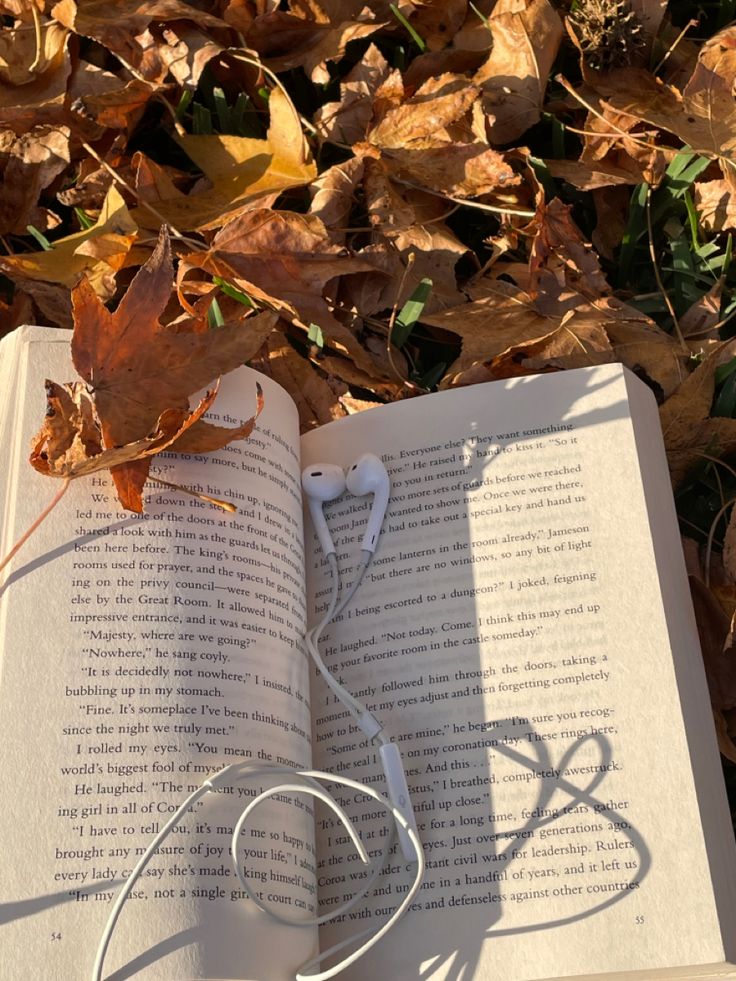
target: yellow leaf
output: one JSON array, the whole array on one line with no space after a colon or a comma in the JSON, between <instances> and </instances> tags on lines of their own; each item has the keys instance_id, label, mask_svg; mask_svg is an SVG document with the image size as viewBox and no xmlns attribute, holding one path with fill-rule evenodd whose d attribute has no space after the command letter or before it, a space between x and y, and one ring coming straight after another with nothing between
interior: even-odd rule
<instances>
[{"instance_id":1,"label":"yellow leaf","mask_svg":"<svg viewBox=\"0 0 736 981\"><path fill-rule=\"evenodd\" d=\"M92 227L56 241L50 251L43 251L0 257L0 268L10 275L27 279L59 284L72 288L85 271L99 295L106 299L103 283L109 276L111 270L119 269L136 236L137 228L120 194L113 184L108 191L97 221Z\"/></svg>"},{"instance_id":2,"label":"yellow leaf","mask_svg":"<svg viewBox=\"0 0 736 981\"><path fill-rule=\"evenodd\" d=\"M307 185L317 176L317 169L310 156L299 121L281 89L274 89L269 97L270 125L266 140L226 135L186 135L177 138L181 147L214 185L209 189L183 197L157 202L156 209L175 227L186 230L219 227L255 200L291 187ZM132 212L137 222L146 227L157 227L156 219L147 209L137 208Z\"/></svg>"}]
</instances>

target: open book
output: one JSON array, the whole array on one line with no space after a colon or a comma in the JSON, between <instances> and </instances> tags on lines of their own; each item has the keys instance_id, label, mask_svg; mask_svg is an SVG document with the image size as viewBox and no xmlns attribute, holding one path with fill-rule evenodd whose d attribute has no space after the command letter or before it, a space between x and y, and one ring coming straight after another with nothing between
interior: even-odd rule
<instances>
[{"instance_id":1,"label":"open book","mask_svg":"<svg viewBox=\"0 0 736 981\"><path fill-rule=\"evenodd\" d=\"M2 587L0 710L4 805L0 812L3 978L78 979L88 976L114 893L162 823L206 775L241 757L332 770L383 788L380 762L306 658L301 637L329 600L329 573L309 524L303 534L300 469L319 460L347 466L363 451L383 456L394 486L376 557L351 605L325 632L324 659L349 690L366 703L401 749L427 863L426 879L409 913L383 942L349 971L349 980L390 979L711 978L736 976L736 859L654 401L638 379L617 364L455 390L360 413L299 438L296 408L286 393L262 377L266 405L252 437L209 457L158 457L158 475L237 503L234 516L150 484L145 516L119 511L106 473L77 481L14 561ZM322 929L281 926L244 899L228 860L229 834L243 807L267 782L257 778L205 798L160 851L124 909L107 960L108 978L237 978L284 981L317 949L384 920L406 892L413 876L398 850L364 905ZM262 900L291 915L334 909L368 877L341 828L308 798L290 795L264 805L244 831L241 858ZM25 462L43 410L43 381L73 379L66 332L24 327L0 344L1 553L27 528L57 487ZM345 497L326 508L345 584L356 569L370 499ZM252 415L256 374L245 367L224 378L214 419L232 423ZM341 793L372 856L380 854L389 826L375 808Z\"/></svg>"}]
</instances>

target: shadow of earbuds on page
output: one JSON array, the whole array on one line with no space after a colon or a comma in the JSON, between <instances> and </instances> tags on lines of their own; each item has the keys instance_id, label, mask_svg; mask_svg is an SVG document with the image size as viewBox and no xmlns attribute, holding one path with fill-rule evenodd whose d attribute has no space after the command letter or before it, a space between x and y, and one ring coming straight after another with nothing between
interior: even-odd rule
<instances>
[{"instance_id":1,"label":"shadow of earbuds on page","mask_svg":"<svg viewBox=\"0 0 736 981\"><path fill-rule=\"evenodd\" d=\"M575 739L555 763L545 742L536 740L534 728L525 729L523 750L533 749L533 757L518 749L520 722L528 721L516 717L487 723L491 751L513 765L505 770L506 783L518 783L525 773L531 777L524 785L537 784L535 801L521 813L528 816L521 826L476 837L476 844L487 849L488 888L511 897L482 907L488 911L488 922L482 931L475 920L466 932L461 922L453 932L451 950L439 943L427 952L419 978L430 978L441 969L443 981L459 981L472 976L488 956L483 943L502 936L523 935L559 927L581 921L632 897L650 870L653 858L643 837L624 815L594 793L615 764L609 739L595 731ZM580 890L581 905L564 915L503 927L504 907L516 902L522 907L535 899L558 903L576 888ZM560 871L529 880L523 864L531 848L541 850L550 848L564 850L568 864L564 880ZM609 853L611 848L616 856L625 851L627 859L608 862L626 871L605 898L590 905L590 895L584 894L585 889L611 890L611 881L590 882L601 870L601 863L593 860ZM560 823L569 817L584 824L580 834L589 835L591 825L601 824L596 852L592 851L589 836L580 841L575 828ZM564 775L582 767L593 771L587 786L580 786ZM587 762L590 748L598 752L597 761ZM574 766L575 757L583 754L586 761ZM575 875L580 875L581 885L575 885ZM508 842L496 851L492 846Z\"/></svg>"}]
</instances>

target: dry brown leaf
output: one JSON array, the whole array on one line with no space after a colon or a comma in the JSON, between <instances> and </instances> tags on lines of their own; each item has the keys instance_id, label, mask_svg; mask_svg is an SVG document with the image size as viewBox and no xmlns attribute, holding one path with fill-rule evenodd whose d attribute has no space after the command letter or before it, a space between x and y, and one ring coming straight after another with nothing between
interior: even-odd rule
<instances>
[{"instance_id":1,"label":"dry brown leaf","mask_svg":"<svg viewBox=\"0 0 736 981\"><path fill-rule=\"evenodd\" d=\"M584 149L581 155L581 162L588 164L594 169L611 168L618 172L630 174L633 183L646 181L656 187L661 180L668 161L666 155L658 149L651 131L642 131L642 121L638 118L616 110L603 101L598 100L595 113L590 112L585 121ZM585 93L591 96L591 103L597 102L592 93Z\"/></svg>"},{"instance_id":2,"label":"dry brown leaf","mask_svg":"<svg viewBox=\"0 0 736 981\"><path fill-rule=\"evenodd\" d=\"M389 66L377 47L371 44L361 59L348 73L340 83L341 101L328 103L319 108L314 116L314 123L321 138L329 141L351 145L364 140L373 115L373 97L376 91L388 76Z\"/></svg>"},{"instance_id":3,"label":"dry brown leaf","mask_svg":"<svg viewBox=\"0 0 736 981\"><path fill-rule=\"evenodd\" d=\"M723 610L713 593L698 579L691 575L690 583L691 590L712 704L715 710L730 710L736 707L736 651L733 646L732 622Z\"/></svg>"},{"instance_id":4,"label":"dry brown leaf","mask_svg":"<svg viewBox=\"0 0 736 981\"><path fill-rule=\"evenodd\" d=\"M51 8L51 16L58 22L77 34L92 38L111 50L124 53L134 46L133 38L143 32L152 21L190 20L203 27L226 28L227 24L219 18L180 0L61 0Z\"/></svg>"},{"instance_id":5,"label":"dry brown leaf","mask_svg":"<svg viewBox=\"0 0 736 981\"><path fill-rule=\"evenodd\" d=\"M363 178L364 170L364 160L360 157L352 157L342 163L336 164L326 170L310 185L309 190L313 198L308 212L316 217L334 233L335 240L342 243L345 239L345 229L348 225L350 213L354 203L357 188Z\"/></svg>"},{"instance_id":6,"label":"dry brown leaf","mask_svg":"<svg viewBox=\"0 0 736 981\"><path fill-rule=\"evenodd\" d=\"M609 361L613 352L608 336L599 322L594 318L588 318L576 311L564 317L561 324L548 334L533 340L515 344L498 356L492 359L488 365L490 376L494 378L507 378L556 369L568 369L589 366Z\"/></svg>"},{"instance_id":7,"label":"dry brown leaf","mask_svg":"<svg viewBox=\"0 0 736 981\"><path fill-rule=\"evenodd\" d=\"M452 143L447 128L466 113L479 95L479 89L462 76L447 74L430 79L421 86L413 96L395 107L389 108L372 128L368 138L370 143L386 150L403 149L409 147L416 149L435 147Z\"/></svg>"},{"instance_id":8,"label":"dry brown leaf","mask_svg":"<svg viewBox=\"0 0 736 981\"><path fill-rule=\"evenodd\" d=\"M462 340L461 355L449 366L441 387L456 384L464 372L479 362L488 362L515 344L536 339L549 333L556 323L537 312L529 295L511 284L503 281L486 281L481 295L471 303L463 303L435 314L422 313L420 318L423 323L456 333Z\"/></svg>"},{"instance_id":9,"label":"dry brown leaf","mask_svg":"<svg viewBox=\"0 0 736 981\"><path fill-rule=\"evenodd\" d=\"M692 304L688 310L679 318L680 331L685 338L693 338L719 340L718 331L714 329L720 319L720 312L723 289L723 281L719 279L702 297Z\"/></svg>"},{"instance_id":10,"label":"dry brown leaf","mask_svg":"<svg viewBox=\"0 0 736 981\"><path fill-rule=\"evenodd\" d=\"M535 222L537 229L530 251L531 292L536 293L539 289L539 282L542 271L553 270L557 264L562 265L565 285L587 297L596 297L610 293L610 288L603 274L596 253L584 239L571 217L572 207L555 198L546 206L543 201L539 206Z\"/></svg>"},{"instance_id":11,"label":"dry brown leaf","mask_svg":"<svg viewBox=\"0 0 736 981\"><path fill-rule=\"evenodd\" d=\"M603 258L613 261L615 251L621 244L626 228L631 192L626 186L600 188L593 190L592 194L596 215L596 225L591 235L591 240L594 247Z\"/></svg>"},{"instance_id":12,"label":"dry brown leaf","mask_svg":"<svg viewBox=\"0 0 736 981\"><path fill-rule=\"evenodd\" d=\"M431 52L438 51L452 42L456 34L464 24L468 11L468 0L411 0L405 11L409 21Z\"/></svg>"},{"instance_id":13,"label":"dry brown leaf","mask_svg":"<svg viewBox=\"0 0 736 981\"><path fill-rule=\"evenodd\" d=\"M736 354L736 340L730 340L719 345L678 387L660 409L660 417L673 486L677 487L690 468L702 459L701 452L707 452L711 456L719 457L736 449L736 420L725 418L711 418L710 414L715 387L715 369Z\"/></svg>"},{"instance_id":14,"label":"dry brown leaf","mask_svg":"<svg viewBox=\"0 0 736 981\"><path fill-rule=\"evenodd\" d=\"M736 517L734 513L736 509L732 508L723 541L722 560L724 573L728 582L732 584L736 583ZM734 696L736 700L736 685L734 688Z\"/></svg>"},{"instance_id":15,"label":"dry brown leaf","mask_svg":"<svg viewBox=\"0 0 736 981\"><path fill-rule=\"evenodd\" d=\"M341 284L340 298L345 306L363 316L389 310L413 291L424 277L431 279L433 286L424 308L427 314L463 303L465 296L458 288L456 267L461 257L467 253L467 247L441 222L422 224L419 220L405 228L382 226L377 222L372 244L357 254L372 261L373 272L353 277ZM416 209L411 201L405 201L406 207L419 219ZM402 297L398 293L403 282Z\"/></svg>"},{"instance_id":16,"label":"dry brown leaf","mask_svg":"<svg viewBox=\"0 0 736 981\"><path fill-rule=\"evenodd\" d=\"M521 184L521 179L499 153L479 143L465 144L450 142L446 146L421 149L406 148L386 151L384 156L398 179L404 179L453 197L470 198L501 191Z\"/></svg>"},{"instance_id":17,"label":"dry brown leaf","mask_svg":"<svg viewBox=\"0 0 736 981\"><path fill-rule=\"evenodd\" d=\"M3 157L7 152L8 156L0 189L0 234L14 233L24 235L29 223L42 231L56 223L47 221L48 212L38 204L40 195L70 164L69 138L71 133L67 127L38 126L18 138L9 132L10 139L3 147Z\"/></svg>"},{"instance_id":18,"label":"dry brown leaf","mask_svg":"<svg viewBox=\"0 0 736 981\"><path fill-rule=\"evenodd\" d=\"M630 172L605 163L594 167L582 160L550 160L545 162L552 176L566 181L579 190L588 191L600 188L621 185L630 185L638 182L637 178Z\"/></svg>"},{"instance_id":19,"label":"dry brown leaf","mask_svg":"<svg viewBox=\"0 0 736 981\"><path fill-rule=\"evenodd\" d=\"M728 183L724 180L714 180L712 181L699 181L694 184L694 202L703 228L710 233L715 233L736 228L736 199Z\"/></svg>"},{"instance_id":20,"label":"dry brown leaf","mask_svg":"<svg viewBox=\"0 0 736 981\"><path fill-rule=\"evenodd\" d=\"M332 314L327 291L333 287L332 281L346 275L376 269L375 265L351 255L332 241L324 225L315 216L261 209L247 212L225 225L216 235L207 251L189 254L182 261L179 268L180 293L190 270L199 269L222 277L257 300L279 311L285 318L305 327L313 322L320 326L327 344L351 358L369 374L375 370L375 365L353 333Z\"/></svg>"},{"instance_id":21,"label":"dry brown leaf","mask_svg":"<svg viewBox=\"0 0 736 981\"><path fill-rule=\"evenodd\" d=\"M109 466L122 504L130 510L142 511L141 492L147 478L151 455L165 448L173 448L186 431L185 445L203 450L217 447L250 431L251 423L228 431L200 420L215 396L211 392L192 413L187 397L255 354L277 319L270 311L209 331L206 318L162 327L158 319L168 304L174 279L168 236L163 228L157 247L148 262L141 268L114 313L109 313L86 280L82 280L72 293L75 324L71 351L75 367L87 385L53 386L52 412L36 442L32 462L40 471L56 476L76 476Z\"/></svg>"},{"instance_id":22,"label":"dry brown leaf","mask_svg":"<svg viewBox=\"0 0 736 981\"><path fill-rule=\"evenodd\" d=\"M687 375L688 354L672 336L659 328L636 311L610 297L595 303L596 308L607 316L602 324L613 347L614 359L624 364L653 388L660 402L668 399Z\"/></svg>"},{"instance_id":23,"label":"dry brown leaf","mask_svg":"<svg viewBox=\"0 0 736 981\"><path fill-rule=\"evenodd\" d=\"M223 47L200 27L185 21L177 21L162 30L164 43L159 46L158 53L163 64L181 86L195 89L200 80L202 73L210 60L222 53Z\"/></svg>"},{"instance_id":24,"label":"dry brown leaf","mask_svg":"<svg viewBox=\"0 0 736 981\"><path fill-rule=\"evenodd\" d=\"M563 26L559 16L548 0L522 0L523 6L520 11L520 0L499 0L493 8L490 19L490 29L493 36L493 46L489 58L476 74L473 81L482 88L484 109L488 118L488 138L495 146L513 142L539 120L549 74L563 35Z\"/></svg>"},{"instance_id":25,"label":"dry brown leaf","mask_svg":"<svg viewBox=\"0 0 736 981\"><path fill-rule=\"evenodd\" d=\"M0 83L11 86L24 86L50 71L57 70L63 64L68 30L53 21L39 24L40 42L37 48L36 32L22 28L18 29L6 28L0 34Z\"/></svg>"},{"instance_id":26,"label":"dry brown leaf","mask_svg":"<svg viewBox=\"0 0 736 981\"><path fill-rule=\"evenodd\" d=\"M675 135L697 153L733 160L736 146L736 104L733 97L714 73L703 70L696 75L700 87L688 85L682 94L675 88L667 85L644 70L628 69L611 75L599 85L609 87L605 102L615 111L652 124Z\"/></svg>"},{"instance_id":27,"label":"dry brown leaf","mask_svg":"<svg viewBox=\"0 0 736 981\"><path fill-rule=\"evenodd\" d=\"M356 153L371 154L370 146L380 148L386 174L453 196L472 197L520 185L521 179L501 155L480 141L468 142L451 132L452 127L469 112L478 96L478 90L462 76L448 74L426 81L411 99L402 101L403 90L398 86L392 88L383 110L374 112L380 119L368 134L368 143L354 147Z\"/></svg>"},{"instance_id":28,"label":"dry brown leaf","mask_svg":"<svg viewBox=\"0 0 736 981\"><path fill-rule=\"evenodd\" d=\"M298 355L283 334L274 331L268 339L268 357L263 365L264 371L293 396L298 411L300 424L300 432L304 432L346 415L335 392L325 380L306 359Z\"/></svg>"},{"instance_id":29,"label":"dry brown leaf","mask_svg":"<svg viewBox=\"0 0 736 981\"><path fill-rule=\"evenodd\" d=\"M259 52L273 71L278 73L302 66L313 82L326 84L331 79L325 63L341 58L349 42L371 35L386 24L386 18L378 19L382 14L388 14L388 6L384 4L384 11L375 11L376 4L368 5L361 0L309 0L309 3L292 3L292 13L278 10L256 18L246 35L247 45Z\"/></svg>"},{"instance_id":30,"label":"dry brown leaf","mask_svg":"<svg viewBox=\"0 0 736 981\"><path fill-rule=\"evenodd\" d=\"M42 428L34 439L30 459L31 465L43 475L62 478L84 476L103 469L122 468L113 472L119 491L121 479L130 484L130 471L148 470L148 457L168 449L195 424L212 404L217 392L217 386L208 392L193 412L183 409L166 409L158 418L149 435L122 445L104 448L100 420L96 410L94 398L83 383L75 382L62 385L46 380L47 411ZM130 504L121 493L121 501L126 507ZM141 507L132 507L138 512Z\"/></svg>"},{"instance_id":31,"label":"dry brown leaf","mask_svg":"<svg viewBox=\"0 0 736 981\"><path fill-rule=\"evenodd\" d=\"M16 37L9 37L5 60L4 84L0 86L0 125L10 126L19 134L42 124L59 124L67 121L63 117L67 86L71 72L71 61L68 49L68 33L57 26L47 28L42 37L42 71L33 68L35 53L35 40L31 50L28 39L34 37L33 32L19 30ZM18 43L19 59L15 60L11 54L16 48ZM25 79L22 83L14 84L13 80Z\"/></svg>"}]
</instances>

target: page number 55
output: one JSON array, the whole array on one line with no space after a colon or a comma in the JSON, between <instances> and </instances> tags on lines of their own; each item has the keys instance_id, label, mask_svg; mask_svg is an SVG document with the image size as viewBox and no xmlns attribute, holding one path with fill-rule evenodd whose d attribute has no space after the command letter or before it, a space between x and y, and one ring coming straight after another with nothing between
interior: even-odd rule
<instances>
[{"instance_id":1,"label":"page number 55","mask_svg":"<svg viewBox=\"0 0 736 981\"><path fill-rule=\"evenodd\" d=\"M640 925L644 924L645 920L644 916L642 915L637 915L635 918L635 924Z\"/></svg>"}]
</instances>

